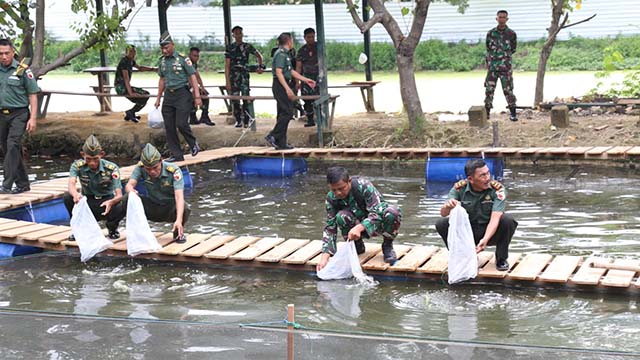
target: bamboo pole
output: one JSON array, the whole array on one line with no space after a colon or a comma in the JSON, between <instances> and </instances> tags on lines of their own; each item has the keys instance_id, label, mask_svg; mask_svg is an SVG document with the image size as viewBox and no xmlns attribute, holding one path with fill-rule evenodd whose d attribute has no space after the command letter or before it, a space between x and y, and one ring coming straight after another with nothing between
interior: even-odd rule
<instances>
[{"instance_id":1,"label":"bamboo pole","mask_svg":"<svg viewBox=\"0 0 640 360\"><path fill-rule=\"evenodd\" d=\"M640 266L624 265L609 263L595 262L590 264L592 267L597 268L602 268L612 270L622 270L627 271L640 272Z\"/></svg>"},{"instance_id":2,"label":"bamboo pole","mask_svg":"<svg viewBox=\"0 0 640 360\"><path fill-rule=\"evenodd\" d=\"M295 322L295 308L294 304L288 304L287 309L287 317L288 325L287 327L289 331L287 335L287 360L294 360L294 334L293 332L294 328L292 324Z\"/></svg>"}]
</instances>

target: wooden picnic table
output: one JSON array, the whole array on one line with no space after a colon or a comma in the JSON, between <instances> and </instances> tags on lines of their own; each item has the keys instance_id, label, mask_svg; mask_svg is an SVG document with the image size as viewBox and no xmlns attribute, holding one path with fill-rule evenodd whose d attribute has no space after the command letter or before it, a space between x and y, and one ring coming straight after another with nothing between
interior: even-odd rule
<instances>
[{"instance_id":1,"label":"wooden picnic table","mask_svg":"<svg viewBox=\"0 0 640 360\"><path fill-rule=\"evenodd\" d=\"M94 67L82 70L83 72L92 74L97 76L98 80L98 86L93 87L95 93L101 94L107 92L105 89L105 85L108 85L107 80L107 73L116 73L116 68L107 66L108 67ZM112 112L111 99L109 96L98 96L98 100L100 104L100 112Z\"/></svg>"}]
</instances>

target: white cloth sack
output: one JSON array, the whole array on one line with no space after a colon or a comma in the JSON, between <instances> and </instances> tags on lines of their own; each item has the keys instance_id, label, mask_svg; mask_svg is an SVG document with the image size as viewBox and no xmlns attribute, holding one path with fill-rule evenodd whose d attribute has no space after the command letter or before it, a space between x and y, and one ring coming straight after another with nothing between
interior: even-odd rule
<instances>
[{"instance_id":1,"label":"white cloth sack","mask_svg":"<svg viewBox=\"0 0 640 360\"><path fill-rule=\"evenodd\" d=\"M151 128L155 129L159 129L164 128L163 119L163 117L160 109L154 107L152 111L149 113L148 118L148 126Z\"/></svg>"},{"instance_id":2,"label":"white cloth sack","mask_svg":"<svg viewBox=\"0 0 640 360\"><path fill-rule=\"evenodd\" d=\"M451 210L449 217L449 228L447 241L449 250L448 257L448 283L453 284L477 277L478 264L473 235L467 212L459 203L455 208Z\"/></svg>"},{"instance_id":3,"label":"white cloth sack","mask_svg":"<svg viewBox=\"0 0 640 360\"><path fill-rule=\"evenodd\" d=\"M72 217L70 223L72 233L79 248L81 255L81 261L86 262L97 254L109 248L113 243L106 239L87 202L87 198L83 197L78 203L74 205L72 212Z\"/></svg>"},{"instance_id":4,"label":"white cloth sack","mask_svg":"<svg viewBox=\"0 0 640 360\"><path fill-rule=\"evenodd\" d=\"M328 280L343 279L353 277L360 281L369 279L370 278L363 273L353 241L349 241L338 245L340 245L333 257L331 257L328 263L324 268L317 272L318 277L323 280Z\"/></svg>"},{"instance_id":5,"label":"white cloth sack","mask_svg":"<svg viewBox=\"0 0 640 360\"><path fill-rule=\"evenodd\" d=\"M128 199L126 219L126 233L127 249L128 255L133 256L144 253L151 253L162 249L151 230L147 221L142 202L139 196L133 191L128 194Z\"/></svg>"}]
</instances>

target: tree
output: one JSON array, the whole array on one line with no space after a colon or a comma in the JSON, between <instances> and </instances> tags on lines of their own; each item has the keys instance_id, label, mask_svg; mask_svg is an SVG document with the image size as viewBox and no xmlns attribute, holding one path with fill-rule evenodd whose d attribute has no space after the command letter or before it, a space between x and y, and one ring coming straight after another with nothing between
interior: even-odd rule
<instances>
[{"instance_id":1,"label":"tree","mask_svg":"<svg viewBox=\"0 0 640 360\"><path fill-rule=\"evenodd\" d=\"M536 80L536 84L534 100L534 107L539 105L543 101L544 93L544 78L546 70L546 65L556 41L558 33L563 29L583 23L590 20L596 16L596 13L590 17L572 24L568 24L569 13L575 9L578 10L581 8L582 0L551 0L552 12L551 26L547 29L548 36L541 50L538 65Z\"/></svg>"},{"instance_id":2,"label":"tree","mask_svg":"<svg viewBox=\"0 0 640 360\"><path fill-rule=\"evenodd\" d=\"M123 0L114 0L112 7L110 12L97 10L91 0L72 0L71 9L74 13L87 13L89 22L72 24L72 28L78 33L81 45L65 54L60 54L58 58L48 64L44 64L45 29L44 25L45 13L45 0L36 0L32 3L28 0L18 0L12 1L0 0L0 27L0 34L8 38L17 38L16 44L20 44L19 55L22 58L28 57L32 58L31 68L35 76L39 77L67 63L74 58L82 54L91 48L106 49L116 40L124 35L124 28L121 24L131 12L130 3ZM31 18L30 7L35 7L35 22ZM109 0L105 3L109 5Z\"/></svg>"},{"instance_id":3,"label":"tree","mask_svg":"<svg viewBox=\"0 0 640 360\"><path fill-rule=\"evenodd\" d=\"M424 123L424 116L415 80L414 61L414 53L422 35L431 0L415 0L413 9L403 6L402 15L406 16L411 12L413 19L409 32L405 35L396 21L386 8L384 0L369 0L370 8L374 11L374 15L365 23L360 17L357 11L357 7L352 0L346 0L347 6L356 26L364 33L378 23L382 24L392 40L396 54L396 62L399 72L401 95L404 107L407 112L411 131L419 131ZM467 0L443 0L453 5L457 5L461 13L468 5Z\"/></svg>"}]
</instances>

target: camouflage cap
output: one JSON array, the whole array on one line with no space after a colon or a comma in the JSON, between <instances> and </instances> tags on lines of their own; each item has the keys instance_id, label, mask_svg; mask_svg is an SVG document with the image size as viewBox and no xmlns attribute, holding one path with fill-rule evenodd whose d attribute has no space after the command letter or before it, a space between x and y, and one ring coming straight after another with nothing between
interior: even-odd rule
<instances>
[{"instance_id":1,"label":"camouflage cap","mask_svg":"<svg viewBox=\"0 0 640 360\"><path fill-rule=\"evenodd\" d=\"M145 166L150 167L154 166L159 163L161 159L161 155L159 151L151 144L147 143L143 149L141 155L140 159L144 167Z\"/></svg>"},{"instance_id":2,"label":"camouflage cap","mask_svg":"<svg viewBox=\"0 0 640 360\"><path fill-rule=\"evenodd\" d=\"M160 46L163 46L173 42L172 38L170 34L166 29L162 34L159 41Z\"/></svg>"},{"instance_id":3,"label":"camouflage cap","mask_svg":"<svg viewBox=\"0 0 640 360\"><path fill-rule=\"evenodd\" d=\"M94 135L90 135L86 140L82 147L82 151L87 155L92 156L98 156L103 150L98 140Z\"/></svg>"}]
</instances>

